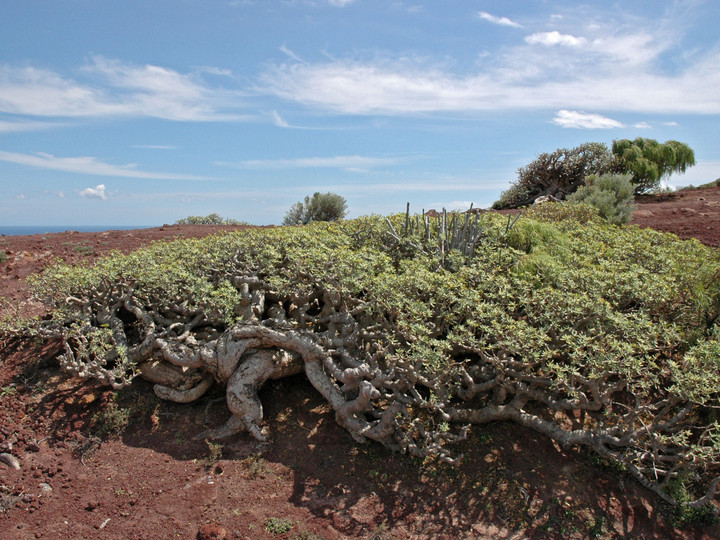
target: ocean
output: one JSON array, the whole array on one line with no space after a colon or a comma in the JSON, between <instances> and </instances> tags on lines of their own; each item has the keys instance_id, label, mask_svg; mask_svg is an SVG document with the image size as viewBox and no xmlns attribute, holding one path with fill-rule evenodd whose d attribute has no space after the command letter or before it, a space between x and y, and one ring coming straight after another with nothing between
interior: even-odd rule
<instances>
[{"instance_id":1,"label":"ocean","mask_svg":"<svg viewBox=\"0 0 720 540\"><path fill-rule=\"evenodd\" d=\"M7 236L55 233L70 231L85 232L101 232L111 230L126 230L148 228L155 226L99 226L54 226L49 225L27 226L12 226L0 225L0 234Z\"/></svg>"}]
</instances>

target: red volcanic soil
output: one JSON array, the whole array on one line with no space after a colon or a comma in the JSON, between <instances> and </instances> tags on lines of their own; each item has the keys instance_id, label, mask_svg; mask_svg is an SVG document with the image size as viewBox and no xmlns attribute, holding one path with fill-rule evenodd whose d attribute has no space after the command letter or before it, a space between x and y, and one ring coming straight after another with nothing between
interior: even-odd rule
<instances>
[{"instance_id":1,"label":"red volcanic soil","mask_svg":"<svg viewBox=\"0 0 720 540\"><path fill-rule=\"evenodd\" d=\"M16 457L19 470L0 462L0 539L59 538L155 539L174 538L321 539L598 538L720 538L720 527L673 528L668 519L668 510L657 497L631 480L604 468L582 450L562 450L552 441L520 426L502 422L474 428L471 438L456 448L466 456L458 468L429 467L374 444L359 445L335 422L329 406L302 376L271 382L261 392L272 440L264 445L244 434L215 446L192 438L198 433L221 423L228 416L220 387L194 404L166 403L156 399L149 384L139 380L116 396L109 389L61 374L54 358L59 352L56 344L29 340L0 341L0 452ZM42 306L29 300L24 278L60 258L70 263L87 263L116 249L126 253L154 240L197 237L238 227L166 226L161 228L97 233L67 233L0 238L7 260L0 264L0 294L5 300L0 312L42 313ZM720 245L720 187L642 199L632 221L637 225L665 230L715 246Z\"/></svg>"}]
</instances>

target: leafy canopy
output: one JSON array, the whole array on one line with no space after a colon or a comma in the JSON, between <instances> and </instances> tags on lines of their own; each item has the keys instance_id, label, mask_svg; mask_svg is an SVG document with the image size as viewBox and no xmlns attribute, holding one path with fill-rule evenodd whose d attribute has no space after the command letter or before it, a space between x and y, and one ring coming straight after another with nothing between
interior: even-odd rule
<instances>
[{"instance_id":1,"label":"leafy canopy","mask_svg":"<svg viewBox=\"0 0 720 540\"><path fill-rule=\"evenodd\" d=\"M341 196L332 192L324 193L315 192L312 197L306 196L303 202L298 202L293 205L286 214L282 225L306 225L312 222L323 221L327 221L331 222L340 220L345 217L347 210L346 200Z\"/></svg>"},{"instance_id":2,"label":"leafy canopy","mask_svg":"<svg viewBox=\"0 0 720 540\"><path fill-rule=\"evenodd\" d=\"M493 204L494 209L515 208L531 204L538 197L548 195L562 199L582 185L586 176L593 174L600 175L615 171L616 166L613 156L604 143L586 143L574 148L560 148L551 153L540 154L535 160L517 171L518 177L514 184L501 195L500 199Z\"/></svg>"},{"instance_id":3,"label":"leafy canopy","mask_svg":"<svg viewBox=\"0 0 720 540\"><path fill-rule=\"evenodd\" d=\"M662 179L674 173L685 172L687 168L695 164L694 152L687 144L676 141L659 142L653 139L637 138L633 140L624 139L613 141L611 152L604 143L587 143L571 149L560 148L551 153L540 154L535 160L517 170L518 178L492 206L496 209L516 208L532 204L538 197L547 195L563 200L584 185L587 177L593 175L599 177L608 174L630 174L635 194L645 193L658 188Z\"/></svg>"},{"instance_id":4,"label":"leafy canopy","mask_svg":"<svg viewBox=\"0 0 720 540\"><path fill-rule=\"evenodd\" d=\"M337 412L358 401L359 389L347 384L349 374L360 377L365 388L372 387L356 416L385 444L405 452L438 452L462 426L500 420L517 422L567 445L584 445L626 469L636 479L673 503L674 483L682 481L687 500L701 504L713 496L720 473L720 427L716 412L720 405L720 256L717 250L649 229L607 226L587 205L543 205L510 227L506 217L490 213L479 216L472 237L473 257L449 247L443 262L432 248L440 228L435 219L412 227L408 216L374 217L300 227L248 230L206 238L154 244L146 249L101 260L94 267L54 266L30 281L37 296L54 301L53 321L58 321L83 375L130 379L138 368L128 360L144 346L137 328L147 319L147 332L170 321L158 339L163 348L177 335L176 352L256 324L267 332L268 310L283 308L288 316L277 330L307 337L317 347L328 347L322 369L312 372L332 382ZM102 317L113 304L153 316L135 318L120 344ZM241 315L249 299L248 282L263 288L268 305L258 307L259 323ZM463 229L467 223L458 219L450 229Z\"/></svg>"},{"instance_id":5,"label":"leafy canopy","mask_svg":"<svg viewBox=\"0 0 720 540\"><path fill-rule=\"evenodd\" d=\"M662 179L669 176L673 173L684 173L688 167L695 165L695 157L693 151L687 144L672 140L662 143L653 139L637 138L633 140L624 139L613 141L612 151L623 171L631 174L636 194L644 193L659 187Z\"/></svg>"},{"instance_id":6,"label":"leafy canopy","mask_svg":"<svg viewBox=\"0 0 720 540\"><path fill-rule=\"evenodd\" d=\"M609 223L616 224L624 224L629 222L633 212L638 206L634 204L633 189L630 175L620 175L606 174L601 176L591 175L585 179L585 185L579 187L576 192L568 196L568 201L587 204L596 208L601 216Z\"/></svg>"},{"instance_id":7,"label":"leafy canopy","mask_svg":"<svg viewBox=\"0 0 720 540\"><path fill-rule=\"evenodd\" d=\"M212 213L206 216L190 216L177 220L174 224L181 225L248 225L248 223L229 218L224 218L216 213Z\"/></svg>"}]
</instances>

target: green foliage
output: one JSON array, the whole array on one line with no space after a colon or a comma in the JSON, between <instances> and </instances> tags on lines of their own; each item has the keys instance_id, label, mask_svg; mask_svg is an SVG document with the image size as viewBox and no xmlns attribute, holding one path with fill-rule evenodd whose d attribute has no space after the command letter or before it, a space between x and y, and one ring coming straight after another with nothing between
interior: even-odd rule
<instances>
[{"instance_id":1,"label":"green foliage","mask_svg":"<svg viewBox=\"0 0 720 540\"><path fill-rule=\"evenodd\" d=\"M530 204L540 196L551 195L559 199L563 199L582 185L586 176L593 174L600 175L615 171L616 164L612 154L604 143L587 143L571 149L561 148L551 153L540 154L534 161L518 170L518 178L510 188L502 193L500 199L493 204L494 209L516 208Z\"/></svg>"},{"instance_id":2,"label":"green foliage","mask_svg":"<svg viewBox=\"0 0 720 540\"><path fill-rule=\"evenodd\" d=\"M711 188L720 187L720 178L716 179L716 180L703 184L699 186L695 186L691 185L680 188L679 187L679 191L688 191L698 189L706 189Z\"/></svg>"},{"instance_id":3,"label":"green foliage","mask_svg":"<svg viewBox=\"0 0 720 540\"><path fill-rule=\"evenodd\" d=\"M590 175L585 180L585 184L567 198L569 202L584 203L597 209L601 217L611 224L624 224L629 222L633 212L638 206L634 204L633 189L630 175L605 174L600 176Z\"/></svg>"},{"instance_id":4,"label":"green foliage","mask_svg":"<svg viewBox=\"0 0 720 540\"><path fill-rule=\"evenodd\" d=\"M333 222L343 219L347 212L347 207L346 200L341 196L332 192L324 193L315 192L312 197L306 196L303 202L298 202L293 205L287 213L283 221L283 225L306 225L312 222L323 221Z\"/></svg>"},{"instance_id":5,"label":"green foliage","mask_svg":"<svg viewBox=\"0 0 720 540\"><path fill-rule=\"evenodd\" d=\"M121 436L131 423L149 415L157 403L157 398L152 394L142 394L132 387L128 387L113 393L111 399L91 418L92 432L102 438L113 438Z\"/></svg>"},{"instance_id":6,"label":"green foliage","mask_svg":"<svg viewBox=\"0 0 720 540\"><path fill-rule=\"evenodd\" d=\"M539 221L552 223L557 227L561 229L567 228L572 228L589 223L598 219L599 217L598 209L587 204L568 201L566 202L549 202L541 204L533 205L523 211L523 217Z\"/></svg>"},{"instance_id":7,"label":"green foliage","mask_svg":"<svg viewBox=\"0 0 720 540\"><path fill-rule=\"evenodd\" d=\"M120 436L124 432L128 425L130 420L131 412L129 408L120 407L115 401L111 401L100 411L92 417L92 423L94 427L93 431L102 438L112 438Z\"/></svg>"},{"instance_id":8,"label":"green foliage","mask_svg":"<svg viewBox=\"0 0 720 540\"><path fill-rule=\"evenodd\" d=\"M661 143L653 139L637 138L633 140L624 139L613 141L612 152L619 164L622 171L631 174L636 194L644 193L658 188L662 179L674 173L684 173L688 167L695 165L695 158L693 150L686 144L672 140Z\"/></svg>"},{"instance_id":9,"label":"green foliage","mask_svg":"<svg viewBox=\"0 0 720 540\"><path fill-rule=\"evenodd\" d=\"M219 332L239 322L246 298L233 276L252 276L263 282L274 302L290 305L299 297L311 298L318 311L323 295L340 298L343 316L352 312L358 325L355 335L377 381L391 374L404 378L417 402L398 413L395 442L417 444L430 430L439 438L429 441L439 448L460 424L483 421L471 415L503 406L509 412L515 399L534 414L531 420L556 421L551 436L595 429L596 439L615 437L607 446L593 446L604 458L623 465L632 475L655 481L654 452L660 453L695 480L686 487L697 498L720 471L720 437L713 411L720 406L720 376L717 320L720 313L720 257L717 250L648 229L608 226L585 207L566 203L531 210L511 227L507 217L489 213L477 217L473 256L470 260L461 245L446 244L444 265L436 249L441 229L433 221L428 241L425 223L400 215L387 218L396 234L389 234L386 220L378 217L297 227L258 229L169 243L158 243L128 255L115 254L89 267L53 266L30 280L35 295L54 303L56 320L75 322L63 328L74 356L105 370L91 375L130 379L135 374L122 348L79 298L90 295L95 302L120 303L131 297L135 306L150 306L165 320L203 320L201 331ZM391 408L397 384L382 394L374 413ZM567 424L577 421L575 410L594 403L583 424L565 432ZM497 382L499 386L485 393L473 389ZM323 332L323 322L302 332ZM673 420L672 430L652 431ZM466 222L457 218L458 239Z\"/></svg>"},{"instance_id":10,"label":"green foliage","mask_svg":"<svg viewBox=\"0 0 720 540\"><path fill-rule=\"evenodd\" d=\"M205 441L208 447L208 455L204 458L201 461L204 467L207 469L211 468L218 461L222 458L223 452L223 444L218 442L211 441L206 439Z\"/></svg>"},{"instance_id":11,"label":"green foliage","mask_svg":"<svg viewBox=\"0 0 720 540\"><path fill-rule=\"evenodd\" d=\"M249 223L229 218L224 218L215 212L206 216L190 216L177 220L174 224L181 225L249 225Z\"/></svg>"},{"instance_id":12,"label":"green foliage","mask_svg":"<svg viewBox=\"0 0 720 540\"><path fill-rule=\"evenodd\" d=\"M265 520L265 530L270 534L274 536L284 534L292 530L295 526L295 522L285 518L271 517Z\"/></svg>"}]
</instances>

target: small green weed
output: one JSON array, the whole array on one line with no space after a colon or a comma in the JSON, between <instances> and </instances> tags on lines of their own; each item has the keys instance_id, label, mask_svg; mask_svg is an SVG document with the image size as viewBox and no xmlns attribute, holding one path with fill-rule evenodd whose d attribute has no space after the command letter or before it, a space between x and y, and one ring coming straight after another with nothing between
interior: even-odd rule
<instances>
[{"instance_id":1,"label":"small green weed","mask_svg":"<svg viewBox=\"0 0 720 540\"><path fill-rule=\"evenodd\" d=\"M292 540L323 540L323 538L317 534L303 528L292 536Z\"/></svg>"},{"instance_id":2,"label":"small green weed","mask_svg":"<svg viewBox=\"0 0 720 540\"><path fill-rule=\"evenodd\" d=\"M207 457L203 458L202 463L206 469L211 468L216 462L222 458L223 450L223 444L206 439L205 442L207 444L209 452Z\"/></svg>"},{"instance_id":3,"label":"small green weed","mask_svg":"<svg viewBox=\"0 0 720 540\"><path fill-rule=\"evenodd\" d=\"M242 461L247 466L247 478L263 478L269 471L266 463L261 454L252 454Z\"/></svg>"},{"instance_id":4,"label":"small green weed","mask_svg":"<svg viewBox=\"0 0 720 540\"><path fill-rule=\"evenodd\" d=\"M271 517L265 520L265 530L270 534L274 536L284 534L292 530L295 526L295 522L291 520L283 518Z\"/></svg>"},{"instance_id":5,"label":"small green weed","mask_svg":"<svg viewBox=\"0 0 720 540\"><path fill-rule=\"evenodd\" d=\"M0 397L3 397L15 395L17 393L17 389L14 384L11 384L4 387L0 388Z\"/></svg>"},{"instance_id":6,"label":"small green weed","mask_svg":"<svg viewBox=\"0 0 720 540\"><path fill-rule=\"evenodd\" d=\"M115 393L105 407L93 416L92 421L94 433L101 438L108 438L117 437L122 434L130 423L151 415L157 404L157 399L153 395L138 391L130 386Z\"/></svg>"},{"instance_id":7,"label":"small green weed","mask_svg":"<svg viewBox=\"0 0 720 540\"><path fill-rule=\"evenodd\" d=\"M107 438L118 437L128 426L131 414L131 409L120 407L115 401L111 401L100 411L93 416L92 421L95 433L102 438Z\"/></svg>"},{"instance_id":8,"label":"small green weed","mask_svg":"<svg viewBox=\"0 0 720 540\"><path fill-rule=\"evenodd\" d=\"M77 246L73 247L72 251L75 252L82 254L91 254L94 252L94 248L92 246L84 245L75 245Z\"/></svg>"},{"instance_id":9,"label":"small green weed","mask_svg":"<svg viewBox=\"0 0 720 540\"><path fill-rule=\"evenodd\" d=\"M591 538L598 538L602 536L604 532L607 522L607 518L604 516L596 516L592 523L588 529L588 536Z\"/></svg>"},{"instance_id":10,"label":"small green weed","mask_svg":"<svg viewBox=\"0 0 720 540\"><path fill-rule=\"evenodd\" d=\"M673 508L670 513L669 520L672 525L680 528L688 526L707 526L718 525L720 521L716 507L712 504L708 504L697 508L692 508L685 506L678 506Z\"/></svg>"}]
</instances>

